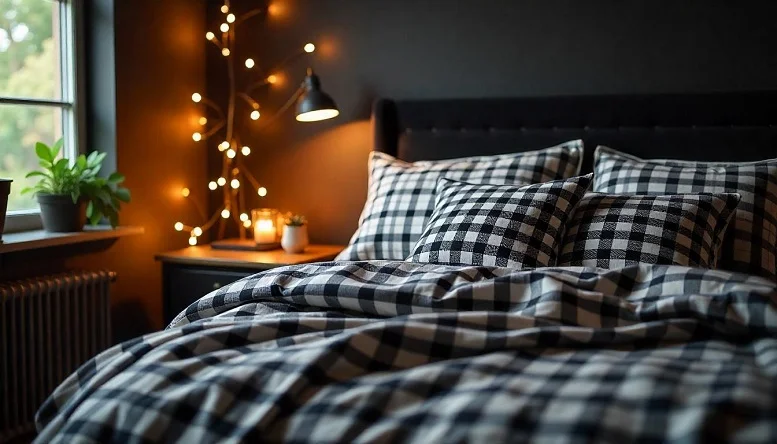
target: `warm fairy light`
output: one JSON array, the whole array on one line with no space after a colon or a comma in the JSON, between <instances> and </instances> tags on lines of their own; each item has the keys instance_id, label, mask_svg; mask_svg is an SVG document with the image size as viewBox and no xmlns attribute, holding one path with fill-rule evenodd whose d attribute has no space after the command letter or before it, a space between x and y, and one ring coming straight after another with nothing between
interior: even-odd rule
<instances>
[{"instance_id":1,"label":"warm fairy light","mask_svg":"<svg viewBox=\"0 0 777 444\"><path fill-rule=\"evenodd\" d=\"M235 150L229 149L226 152L226 156L231 159L235 158L236 154Z\"/></svg>"},{"instance_id":2,"label":"warm fairy light","mask_svg":"<svg viewBox=\"0 0 777 444\"><path fill-rule=\"evenodd\" d=\"M222 218L226 219L230 217L230 213L229 209L224 209L223 211L222 209L221 216Z\"/></svg>"},{"instance_id":3,"label":"warm fairy light","mask_svg":"<svg viewBox=\"0 0 777 444\"><path fill-rule=\"evenodd\" d=\"M257 192L260 197L265 197L267 194L267 189L264 187L260 187Z\"/></svg>"},{"instance_id":4,"label":"warm fairy light","mask_svg":"<svg viewBox=\"0 0 777 444\"><path fill-rule=\"evenodd\" d=\"M226 183L226 179L223 177L219 177L217 180L217 184L220 186L224 186Z\"/></svg>"},{"instance_id":5,"label":"warm fairy light","mask_svg":"<svg viewBox=\"0 0 777 444\"><path fill-rule=\"evenodd\" d=\"M245 64L246 68L250 69L254 67L255 66L255 62L253 59L249 58L245 60Z\"/></svg>"},{"instance_id":6,"label":"warm fairy light","mask_svg":"<svg viewBox=\"0 0 777 444\"><path fill-rule=\"evenodd\" d=\"M229 31L229 25L226 23L222 23L219 29L223 32L225 33Z\"/></svg>"},{"instance_id":7,"label":"warm fairy light","mask_svg":"<svg viewBox=\"0 0 777 444\"><path fill-rule=\"evenodd\" d=\"M198 121L200 125L204 126L205 125L206 125L208 121L206 117L202 116L203 117L200 117Z\"/></svg>"},{"instance_id":8,"label":"warm fairy light","mask_svg":"<svg viewBox=\"0 0 777 444\"><path fill-rule=\"evenodd\" d=\"M202 140L202 134L198 132L194 132L192 135L192 139L196 142L198 142Z\"/></svg>"},{"instance_id":9,"label":"warm fairy light","mask_svg":"<svg viewBox=\"0 0 777 444\"><path fill-rule=\"evenodd\" d=\"M229 48L223 48L222 51L222 55L226 57L227 56L229 56L231 52L230 52Z\"/></svg>"},{"instance_id":10,"label":"warm fairy light","mask_svg":"<svg viewBox=\"0 0 777 444\"><path fill-rule=\"evenodd\" d=\"M240 186L240 181L237 179L232 179L231 184L231 188L236 189L238 189Z\"/></svg>"},{"instance_id":11,"label":"warm fairy light","mask_svg":"<svg viewBox=\"0 0 777 444\"><path fill-rule=\"evenodd\" d=\"M181 191L181 195L184 197L188 197L190 194L190 190L188 188L184 187Z\"/></svg>"},{"instance_id":12,"label":"warm fairy light","mask_svg":"<svg viewBox=\"0 0 777 444\"><path fill-rule=\"evenodd\" d=\"M314 52L315 50L315 45L311 43L307 43L303 48L305 52L310 53Z\"/></svg>"},{"instance_id":13,"label":"warm fairy light","mask_svg":"<svg viewBox=\"0 0 777 444\"><path fill-rule=\"evenodd\" d=\"M220 151L224 151L230 148L230 143L227 141L223 141L218 147Z\"/></svg>"},{"instance_id":14,"label":"warm fairy light","mask_svg":"<svg viewBox=\"0 0 777 444\"><path fill-rule=\"evenodd\" d=\"M251 152L251 151L250 147L246 146L244 146L241 148L241 152L243 156L248 156Z\"/></svg>"},{"instance_id":15,"label":"warm fairy light","mask_svg":"<svg viewBox=\"0 0 777 444\"><path fill-rule=\"evenodd\" d=\"M248 214L246 213L241 213L240 218L240 220L244 222L248 220L249 218Z\"/></svg>"},{"instance_id":16,"label":"warm fairy light","mask_svg":"<svg viewBox=\"0 0 777 444\"><path fill-rule=\"evenodd\" d=\"M203 232L201 228L199 227L194 227L192 231L192 233L193 235L198 237L202 235Z\"/></svg>"},{"instance_id":17,"label":"warm fairy light","mask_svg":"<svg viewBox=\"0 0 777 444\"><path fill-rule=\"evenodd\" d=\"M229 23L234 23L236 18L234 14L231 13L227 15L226 20Z\"/></svg>"},{"instance_id":18,"label":"warm fairy light","mask_svg":"<svg viewBox=\"0 0 777 444\"><path fill-rule=\"evenodd\" d=\"M255 110L251 112L250 117L253 120L257 120L259 119L261 115L259 111L257 110Z\"/></svg>"},{"instance_id":19,"label":"warm fairy light","mask_svg":"<svg viewBox=\"0 0 777 444\"><path fill-rule=\"evenodd\" d=\"M191 236L189 239L189 245L192 246L196 246L197 244L197 238L195 236Z\"/></svg>"},{"instance_id":20,"label":"warm fairy light","mask_svg":"<svg viewBox=\"0 0 777 444\"><path fill-rule=\"evenodd\" d=\"M252 224L251 220L246 220L244 221L243 222L243 226L246 228L250 228Z\"/></svg>"},{"instance_id":21,"label":"warm fairy light","mask_svg":"<svg viewBox=\"0 0 777 444\"><path fill-rule=\"evenodd\" d=\"M266 80L270 84L274 84L278 81L278 77L275 75L269 75Z\"/></svg>"},{"instance_id":22,"label":"warm fairy light","mask_svg":"<svg viewBox=\"0 0 777 444\"><path fill-rule=\"evenodd\" d=\"M223 4L225 5L222 5L220 10L221 10L222 13L227 13L229 10L229 6L227 4Z\"/></svg>"},{"instance_id":23,"label":"warm fairy light","mask_svg":"<svg viewBox=\"0 0 777 444\"><path fill-rule=\"evenodd\" d=\"M202 100L202 96L198 93L194 93L191 97L193 102L198 103Z\"/></svg>"},{"instance_id":24,"label":"warm fairy light","mask_svg":"<svg viewBox=\"0 0 777 444\"><path fill-rule=\"evenodd\" d=\"M210 181L208 185L208 188L211 190L216 190L218 185L215 181Z\"/></svg>"},{"instance_id":25,"label":"warm fairy light","mask_svg":"<svg viewBox=\"0 0 777 444\"><path fill-rule=\"evenodd\" d=\"M211 41L215 39L215 35L214 33L209 31L209 32L205 33L207 34L205 35L207 40L211 40Z\"/></svg>"},{"instance_id":26,"label":"warm fairy light","mask_svg":"<svg viewBox=\"0 0 777 444\"><path fill-rule=\"evenodd\" d=\"M178 231L182 231L184 227L183 223L179 222L176 222L174 225L175 230Z\"/></svg>"}]
</instances>

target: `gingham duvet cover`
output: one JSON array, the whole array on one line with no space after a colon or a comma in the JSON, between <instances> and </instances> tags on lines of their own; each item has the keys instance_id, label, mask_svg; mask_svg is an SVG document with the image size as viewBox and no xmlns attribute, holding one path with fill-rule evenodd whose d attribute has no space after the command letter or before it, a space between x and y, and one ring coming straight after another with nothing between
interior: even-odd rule
<instances>
[{"instance_id":1,"label":"gingham duvet cover","mask_svg":"<svg viewBox=\"0 0 777 444\"><path fill-rule=\"evenodd\" d=\"M349 262L292 266L268 271L232 284L206 296L183 312L168 329L115 346L88 362L59 387L38 412L39 442L447 442L777 442L777 289L771 281L748 275L685 267L640 265L614 270L569 267L517 271L506 268L441 266L396 262Z\"/></svg>"}]
</instances>

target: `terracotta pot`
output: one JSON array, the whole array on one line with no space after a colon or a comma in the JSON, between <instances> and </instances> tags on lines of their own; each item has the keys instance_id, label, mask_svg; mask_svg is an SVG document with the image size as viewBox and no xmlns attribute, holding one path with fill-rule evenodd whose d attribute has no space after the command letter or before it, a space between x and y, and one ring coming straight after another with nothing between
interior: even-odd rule
<instances>
[{"instance_id":1,"label":"terracotta pot","mask_svg":"<svg viewBox=\"0 0 777 444\"><path fill-rule=\"evenodd\" d=\"M41 217L44 230L51 232L73 232L82 231L86 222L85 203L83 199L74 204L71 195L42 194L38 193L37 198L41 211Z\"/></svg>"},{"instance_id":2,"label":"terracotta pot","mask_svg":"<svg viewBox=\"0 0 777 444\"><path fill-rule=\"evenodd\" d=\"M288 253L293 254L302 253L309 244L308 238L307 225L297 226L284 225L281 243L282 248Z\"/></svg>"}]
</instances>

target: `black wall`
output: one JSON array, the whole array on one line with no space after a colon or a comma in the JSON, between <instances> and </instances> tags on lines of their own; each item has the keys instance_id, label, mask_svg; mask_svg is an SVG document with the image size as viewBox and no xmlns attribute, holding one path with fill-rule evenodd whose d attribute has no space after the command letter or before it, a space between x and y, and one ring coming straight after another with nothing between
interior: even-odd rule
<instances>
[{"instance_id":1,"label":"black wall","mask_svg":"<svg viewBox=\"0 0 777 444\"><path fill-rule=\"evenodd\" d=\"M727 91L777 89L777 2L728 1L420 0L273 0L274 15L245 24L239 29L237 58L254 57L261 66L271 66L310 40L320 48L312 57L291 66L285 73L287 81L261 98L265 118L281 105L302 78L306 63L311 63L319 73L325 90L336 99L343 114L336 120L300 125L290 113L265 131L243 130L244 137L256 148L248 160L256 176L269 188L269 196L255 205L269 205L301 212L310 218L312 240L320 242L346 242L353 231L366 194L366 158L370 149L369 106L374 97L416 98ZM211 93L223 92L224 76L223 59L213 47L208 49L208 88ZM223 18L216 2L209 3L208 28L214 30ZM233 0L233 9L240 12L262 4L258 1ZM210 161L211 176L219 174L217 156Z\"/></svg>"}]
</instances>

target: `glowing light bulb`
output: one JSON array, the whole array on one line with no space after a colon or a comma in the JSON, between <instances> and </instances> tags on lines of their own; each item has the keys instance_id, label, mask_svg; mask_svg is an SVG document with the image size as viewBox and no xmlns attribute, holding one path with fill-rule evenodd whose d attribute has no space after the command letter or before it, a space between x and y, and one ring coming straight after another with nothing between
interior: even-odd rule
<instances>
[{"instance_id":1,"label":"glowing light bulb","mask_svg":"<svg viewBox=\"0 0 777 444\"><path fill-rule=\"evenodd\" d=\"M217 184L215 181L210 181L208 185L208 188L211 190L216 190L218 185Z\"/></svg>"},{"instance_id":2,"label":"glowing light bulb","mask_svg":"<svg viewBox=\"0 0 777 444\"><path fill-rule=\"evenodd\" d=\"M181 191L181 195L184 197L188 197L190 194L190 190L188 188L184 187Z\"/></svg>"},{"instance_id":3,"label":"glowing light bulb","mask_svg":"<svg viewBox=\"0 0 777 444\"><path fill-rule=\"evenodd\" d=\"M182 231L184 227L183 223L179 222L176 222L174 225L175 230L178 231Z\"/></svg>"},{"instance_id":4,"label":"glowing light bulb","mask_svg":"<svg viewBox=\"0 0 777 444\"><path fill-rule=\"evenodd\" d=\"M231 159L232 159L236 156L236 152L234 150L230 149L229 148L226 152L226 156Z\"/></svg>"},{"instance_id":5,"label":"glowing light bulb","mask_svg":"<svg viewBox=\"0 0 777 444\"><path fill-rule=\"evenodd\" d=\"M243 222L243 226L246 228L250 228L252 224L250 220L246 220L244 221Z\"/></svg>"},{"instance_id":6,"label":"glowing light bulb","mask_svg":"<svg viewBox=\"0 0 777 444\"><path fill-rule=\"evenodd\" d=\"M225 33L229 31L229 25L226 23L222 23L219 29L223 32Z\"/></svg>"},{"instance_id":7,"label":"glowing light bulb","mask_svg":"<svg viewBox=\"0 0 777 444\"><path fill-rule=\"evenodd\" d=\"M190 246L196 246L197 244L197 238L193 236L191 237L190 237L188 242Z\"/></svg>"},{"instance_id":8,"label":"glowing light bulb","mask_svg":"<svg viewBox=\"0 0 777 444\"><path fill-rule=\"evenodd\" d=\"M220 151L224 151L228 149L229 149L230 145L229 142L225 141L223 141L218 147Z\"/></svg>"},{"instance_id":9,"label":"glowing light bulb","mask_svg":"<svg viewBox=\"0 0 777 444\"><path fill-rule=\"evenodd\" d=\"M202 100L202 96L198 93L194 93L191 97L193 102L198 103Z\"/></svg>"},{"instance_id":10,"label":"glowing light bulb","mask_svg":"<svg viewBox=\"0 0 777 444\"><path fill-rule=\"evenodd\" d=\"M213 40L215 39L215 35L214 33L209 31L209 32L205 33L207 34L205 35L207 40Z\"/></svg>"},{"instance_id":11,"label":"glowing light bulb","mask_svg":"<svg viewBox=\"0 0 777 444\"><path fill-rule=\"evenodd\" d=\"M196 142L198 142L202 140L202 134L198 132L194 132L192 135L192 139Z\"/></svg>"},{"instance_id":12,"label":"glowing light bulb","mask_svg":"<svg viewBox=\"0 0 777 444\"><path fill-rule=\"evenodd\" d=\"M248 156L251 152L251 151L250 147L246 146L244 146L241 148L241 152L243 156Z\"/></svg>"},{"instance_id":13,"label":"glowing light bulb","mask_svg":"<svg viewBox=\"0 0 777 444\"><path fill-rule=\"evenodd\" d=\"M219 177L217 180L217 184L220 186L224 186L226 183L226 179L223 177Z\"/></svg>"},{"instance_id":14,"label":"glowing light bulb","mask_svg":"<svg viewBox=\"0 0 777 444\"><path fill-rule=\"evenodd\" d=\"M225 4L223 5L222 5L220 10L221 10L222 13L227 13L229 10L229 6Z\"/></svg>"},{"instance_id":15,"label":"glowing light bulb","mask_svg":"<svg viewBox=\"0 0 777 444\"><path fill-rule=\"evenodd\" d=\"M229 48L223 48L222 51L222 55L226 57L227 56L229 56L231 52L230 52Z\"/></svg>"},{"instance_id":16,"label":"glowing light bulb","mask_svg":"<svg viewBox=\"0 0 777 444\"><path fill-rule=\"evenodd\" d=\"M248 220L249 218L248 214L246 213L241 213L240 218L240 220L244 222Z\"/></svg>"},{"instance_id":17,"label":"glowing light bulb","mask_svg":"<svg viewBox=\"0 0 777 444\"><path fill-rule=\"evenodd\" d=\"M230 217L230 213L229 209L224 209L223 211L222 209L221 216L222 218L226 219Z\"/></svg>"},{"instance_id":18,"label":"glowing light bulb","mask_svg":"<svg viewBox=\"0 0 777 444\"><path fill-rule=\"evenodd\" d=\"M271 75L266 78L267 82L271 84L275 84L276 83L278 79L276 75Z\"/></svg>"},{"instance_id":19,"label":"glowing light bulb","mask_svg":"<svg viewBox=\"0 0 777 444\"><path fill-rule=\"evenodd\" d=\"M229 23L234 23L236 18L234 14L231 13L227 15L226 20Z\"/></svg>"},{"instance_id":20,"label":"glowing light bulb","mask_svg":"<svg viewBox=\"0 0 777 444\"><path fill-rule=\"evenodd\" d=\"M250 69L254 67L255 66L255 62L253 59L249 58L245 60L245 64L246 68Z\"/></svg>"},{"instance_id":21,"label":"glowing light bulb","mask_svg":"<svg viewBox=\"0 0 777 444\"><path fill-rule=\"evenodd\" d=\"M202 235L203 232L201 228L199 227L195 227L192 231L192 233L193 235L198 237Z\"/></svg>"},{"instance_id":22,"label":"glowing light bulb","mask_svg":"<svg viewBox=\"0 0 777 444\"><path fill-rule=\"evenodd\" d=\"M255 110L251 112L250 117L253 120L257 120L259 119L261 114L260 113L258 110Z\"/></svg>"},{"instance_id":23,"label":"glowing light bulb","mask_svg":"<svg viewBox=\"0 0 777 444\"><path fill-rule=\"evenodd\" d=\"M202 116L203 117L200 117L198 121L200 125L204 126L205 125L206 125L208 121L206 117Z\"/></svg>"},{"instance_id":24,"label":"glowing light bulb","mask_svg":"<svg viewBox=\"0 0 777 444\"><path fill-rule=\"evenodd\" d=\"M305 52L310 53L314 52L315 50L315 45L311 43L307 43L303 48Z\"/></svg>"},{"instance_id":25,"label":"glowing light bulb","mask_svg":"<svg viewBox=\"0 0 777 444\"><path fill-rule=\"evenodd\" d=\"M267 194L267 189L264 187L260 187L257 192L260 197L265 197Z\"/></svg>"},{"instance_id":26,"label":"glowing light bulb","mask_svg":"<svg viewBox=\"0 0 777 444\"><path fill-rule=\"evenodd\" d=\"M238 189L240 186L240 181L237 179L232 179L231 183L231 187L234 189Z\"/></svg>"}]
</instances>

